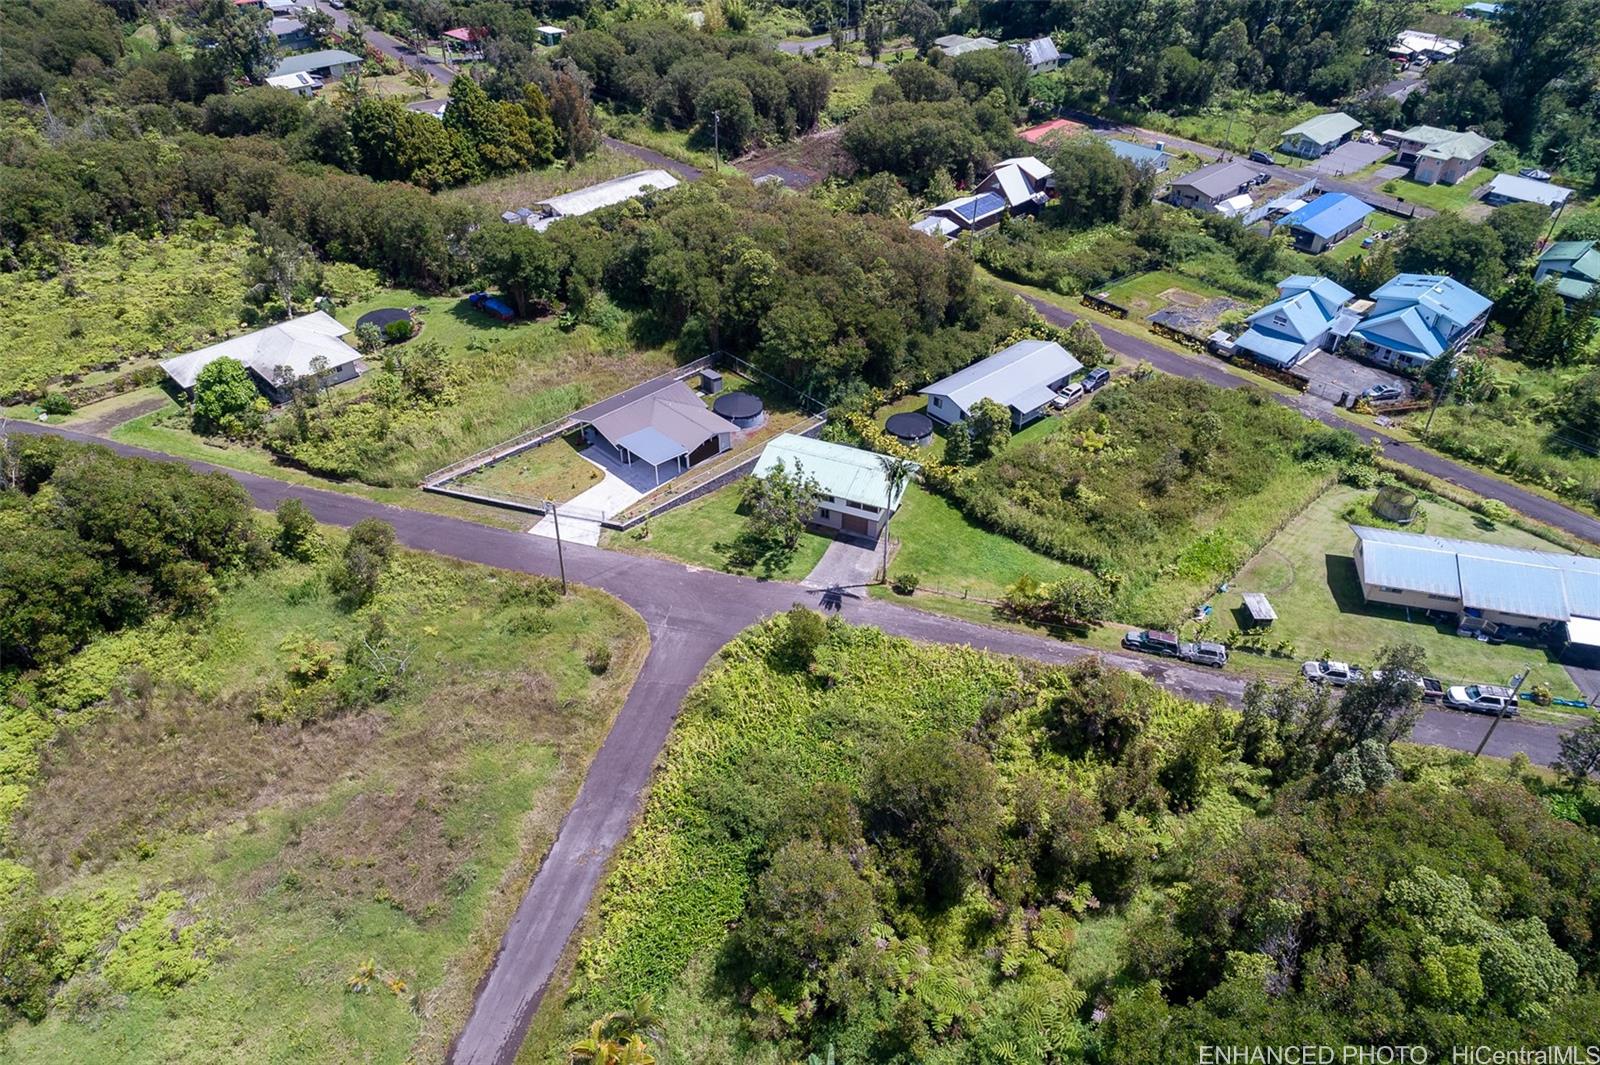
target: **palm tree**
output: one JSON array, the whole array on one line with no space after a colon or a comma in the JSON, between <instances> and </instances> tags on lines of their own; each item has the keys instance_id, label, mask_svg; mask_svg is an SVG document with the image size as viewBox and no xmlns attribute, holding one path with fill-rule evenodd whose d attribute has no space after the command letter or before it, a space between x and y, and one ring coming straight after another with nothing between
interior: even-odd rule
<instances>
[{"instance_id":1,"label":"palm tree","mask_svg":"<svg viewBox=\"0 0 1600 1065\"><path fill-rule=\"evenodd\" d=\"M345 74L341 79L337 90L342 106L347 108L352 107L365 97L367 91L363 81L363 75L358 67Z\"/></svg>"},{"instance_id":2,"label":"palm tree","mask_svg":"<svg viewBox=\"0 0 1600 1065\"><path fill-rule=\"evenodd\" d=\"M426 99L431 99L434 90L437 86L437 80L428 69L418 67L408 67L406 76L408 83L422 90Z\"/></svg>"},{"instance_id":3,"label":"palm tree","mask_svg":"<svg viewBox=\"0 0 1600 1065\"><path fill-rule=\"evenodd\" d=\"M881 578L886 582L889 546L888 526L894 512L894 505L898 497L913 474L919 469L919 465L912 460L895 456L879 455L878 460L884 474L888 497L887 516L880 531L883 544L883 562Z\"/></svg>"}]
</instances>

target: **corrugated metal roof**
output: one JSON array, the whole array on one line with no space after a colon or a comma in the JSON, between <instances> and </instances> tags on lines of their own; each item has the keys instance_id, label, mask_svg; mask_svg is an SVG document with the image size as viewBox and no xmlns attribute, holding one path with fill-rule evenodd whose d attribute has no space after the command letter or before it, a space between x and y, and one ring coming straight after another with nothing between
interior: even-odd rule
<instances>
[{"instance_id":1,"label":"corrugated metal roof","mask_svg":"<svg viewBox=\"0 0 1600 1065\"><path fill-rule=\"evenodd\" d=\"M663 169L650 169L626 175L538 202L556 217L569 217L582 215L641 196L652 190L662 191L677 187L679 180Z\"/></svg>"},{"instance_id":2,"label":"corrugated metal roof","mask_svg":"<svg viewBox=\"0 0 1600 1065\"><path fill-rule=\"evenodd\" d=\"M1332 317L1347 303L1354 298L1354 294L1328 278L1315 275L1291 275L1277 285L1280 294L1287 295L1294 292L1309 292L1327 316Z\"/></svg>"},{"instance_id":3,"label":"corrugated metal roof","mask_svg":"<svg viewBox=\"0 0 1600 1065\"><path fill-rule=\"evenodd\" d=\"M1138 166L1148 166L1160 169L1166 166L1171 157L1168 153L1150 146L1113 138L1104 138L1103 143L1117 156Z\"/></svg>"},{"instance_id":4,"label":"corrugated metal roof","mask_svg":"<svg viewBox=\"0 0 1600 1065\"><path fill-rule=\"evenodd\" d=\"M1368 584L1459 599L1461 591L1456 552L1378 541L1364 541L1362 545L1363 574Z\"/></svg>"},{"instance_id":5,"label":"corrugated metal roof","mask_svg":"<svg viewBox=\"0 0 1600 1065\"><path fill-rule=\"evenodd\" d=\"M1234 341L1235 347L1248 352L1262 360L1278 366L1289 366L1298 360L1303 350L1303 345L1294 341L1274 336L1252 327Z\"/></svg>"},{"instance_id":6,"label":"corrugated metal roof","mask_svg":"<svg viewBox=\"0 0 1600 1065\"><path fill-rule=\"evenodd\" d=\"M590 423L607 440L618 444L640 430L651 428L691 452L712 436L739 431L736 426L714 414L691 389L680 381L674 381L660 389L594 417Z\"/></svg>"},{"instance_id":7,"label":"corrugated metal roof","mask_svg":"<svg viewBox=\"0 0 1600 1065\"><path fill-rule=\"evenodd\" d=\"M766 476L781 460L786 470L801 469L805 476L815 479L821 492L835 497L884 509L894 509L903 497L904 485L891 502L881 455L849 446L786 433L774 439L766 445L754 469L754 476Z\"/></svg>"},{"instance_id":8,"label":"corrugated metal roof","mask_svg":"<svg viewBox=\"0 0 1600 1065\"><path fill-rule=\"evenodd\" d=\"M654 427L646 426L627 435L616 441L617 445L624 448L640 459L652 465L659 465L686 454L688 449L667 437Z\"/></svg>"},{"instance_id":9,"label":"corrugated metal roof","mask_svg":"<svg viewBox=\"0 0 1600 1065\"><path fill-rule=\"evenodd\" d=\"M361 58L344 50L332 49L311 52L287 57L280 61L272 72L273 77L300 72L308 72L337 65L362 63Z\"/></svg>"},{"instance_id":10,"label":"corrugated metal roof","mask_svg":"<svg viewBox=\"0 0 1600 1065\"><path fill-rule=\"evenodd\" d=\"M1486 187L1485 196L1495 196L1522 202L1531 202L1554 206L1565 202L1572 194L1571 189L1545 182L1508 174L1498 174Z\"/></svg>"},{"instance_id":11,"label":"corrugated metal roof","mask_svg":"<svg viewBox=\"0 0 1600 1065\"><path fill-rule=\"evenodd\" d=\"M1189 187L1210 200L1233 194L1238 189L1259 177L1261 172L1237 161L1215 163L1199 168L1172 181L1173 187Z\"/></svg>"},{"instance_id":12,"label":"corrugated metal roof","mask_svg":"<svg viewBox=\"0 0 1600 1065\"><path fill-rule=\"evenodd\" d=\"M174 381L184 388L192 388L200 371L213 360L225 357L234 358L266 381L272 382L278 367L287 365L297 377L311 372L311 363L320 356L331 370L359 359L359 352L340 340L350 329L324 312L317 311L160 362L161 366Z\"/></svg>"},{"instance_id":13,"label":"corrugated metal roof","mask_svg":"<svg viewBox=\"0 0 1600 1065\"><path fill-rule=\"evenodd\" d=\"M1326 193L1281 219L1277 225L1304 230L1324 239L1330 239L1356 224L1373 212L1374 208L1355 197L1342 193Z\"/></svg>"},{"instance_id":14,"label":"corrugated metal roof","mask_svg":"<svg viewBox=\"0 0 1600 1065\"><path fill-rule=\"evenodd\" d=\"M1372 292L1376 315L1384 315L1411 305L1421 306L1461 328L1468 325L1490 308L1492 301L1450 277L1442 275L1399 274Z\"/></svg>"},{"instance_id":15,"label":"corrugated metal roof","mask_svg":"<svg viewBox=\"0 0 1600 1065\"><path fill-rule=\"evenodd\" d=\"M922 390L923 395L942 395L949 399L965 414L979 399L990 398L1003 405L1025 410L1033 410L1039 405L1021 406L1034 389L1065 378L1082 369L1082 364L1059 344L1047 341L1025 340L1012 345Z\"/></svg>"},{"instance_id":16,"label":"corrugated metal roof","mask_svg":"<svg viewBox=\"0 0 1600 1065\"><path fill-rule=\"evenodd\" d=\"M1282 136L1286 140L1295 135L1302 135L1314 142L1320 144L1331 143L1360 128L1361 124L1358 120L1343 112L1334 112L1313 117L1285 131Z\"/></svg>"},{"instance_id":17,"label":"corrugated metal roof","mask_svg":"<svg viewBox=\"0 0 1600 1065\"><path fill-rule=\"evenodd\" d=\"M1247 318L1252 327L1272 335L1305 343L1317 338L1328 329L1331 319L1309 292L1300 292L1275 300Z\"/></svg>"},{"instance_id":18,"label":"corrugated metal roof","mask_svg":"<svg viewBox=\"0 0 1600 1065\"><path fill-rule=\"evenodd\" d=\"M1354 333L1379 346L1393 350L1422 355L1430 359L1437 357L1444 349L1444 342L1422 319L1414 305L1403 309L1366 319Z\"/></svg>"},{"instance_id":19,"label":"corrugated metal roof","mask_svg":"<svg viewBox=\"0 0 1600 1065\"><path fill-rule=\"evenodd\" d=\"M1465 607L1520 615L1541 619L1566 619L1569 615L1562 572L1546 565L1529 564L1496 557L1488 558L1463 553L1456 555L1462 602Z\"/></svg>"}]
</instances>

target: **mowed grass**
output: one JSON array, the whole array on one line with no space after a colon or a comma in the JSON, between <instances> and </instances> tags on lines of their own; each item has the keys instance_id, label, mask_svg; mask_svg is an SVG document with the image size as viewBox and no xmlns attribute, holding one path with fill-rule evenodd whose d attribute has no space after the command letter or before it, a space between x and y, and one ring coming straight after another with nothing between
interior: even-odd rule
<instances>
[{"instance_id":1,"label":"mowed grass","mask_svg":"<svg viewBox=\"0 0 1600 1065\"><path fill-rule=\"evenodd\" d=\"M1454 185L1439 184L1427 185L1405 178L1393 179L1380 184L1378 191L1412 203L1431 208L1438 211L1460 211L1475 202L1474 192L1496 176L1496 171L1486 166L1478 169L1462 181Z\"/></svg>"},{"instance_id":2,"label":"mowed grass","mask_svg":"<svg viewBox=\"0 0 1600 1065\"><path fill-rule=\"evenodd\" d=\"M567 501L601 481L604 476L600 469L580 456L581 440L573 435L519 453L490 466L484 467L454 482L464 488L537 504L549 499L558 503Z\"/></svg>"},{"instance_id":3,"label":"mowed grass","mask_svg":"<svg viewBox=\"0 0 1600 1065\"><path fill-rule=\"evenodd\" d=\"M926 596L957 600L970 596L994 600L1019 578L1028 574L1042 581L1057 579L1075 567L1042 555L1000 534L985 529L965 517L953 504L919 485L911 485L889 527L890 536L901 545L891 561L890 576L911 573L919 578L918 602Z\"/></svg>"},{"instance_id":4,"label":"mowed grass","mask_svg":"<svg viewBox=\"0 0 1600 1065\"><path fill-rule=\"evenodd\" d=\"M810 532L803 533L795 551L786 558L769 557L751 569L737 567L732 559L734 542L745 526L745 517L739 513L740 486L736 483L654 518L645 524L624 532L606 532L601 546L637 554L655 555L702 567L781 581L801 581L815 566L832 540L825 536Z\"/></svg>"},{"instance_id":5,"label":"mowed grass","mask_svg":"<svg viewBox=\"0 0 1600 1065\"><path fill-rule=\"evenodd\" d=\"M1195 302L1216 298L1231 298L1228 293L1206 283L1172 271L1158 270L1132 277L1105 290L1109 299L1128 308L1143 318L1173 304L1161 294L1174 288L1195 297Z\"/></svg>"},{"instance_id":6,"label":"mowed grass","mask_svg":"<svg viewBox=\"0 0 1600 1065\"><path fill-rule=\"evenodd\" d=\"M401 551L371 610L416 641L410 686L385 703L310 725L266 726L251 715L281 697L290 639L326 640L337 654L368 622L336 606L315 564L282 564L229 588L214 615L188 633L125 631L91 647L50 682L67 691L124 691L127 677L146 667L161 680L141 703L122 696L80 713L70 741L52 747L14 826L12 853L33 868L50 896L70 902L103 890L131 898L178 890L197 919L215 923L226 941L205 970L169 994L79 995L76 1016L60 1001L41 1024L17 1022L0 1037L0 1059L36 1062L394 1062L439 1060L470 1009L472 993L642 659L647 644L642 621L605 595L582 591L544 607L534 604L531 579ZM584 654L599 645L612 650L612 665L602 677L587 669ZM370 962L375 975L365 993L347 985Z\"/></svg>"},{"instance_id":7,"label":"mowed grass","mask_svg":"<svg viewBox=\"0 0 1600 1065\"><path fill-rule=\"evenodd\" d=\"M1375 211L1366 217L1363 228L1330 250L1315 258L1321 261L1343 262L1372 249L1362 249L1362 242L1366 237L1381 233L1391 233L1402 225L1405 220L1382 211Z\"/></svg>"},{"instance_id":8,"label":"mowed grass","mask_svg":"<svg viewBox=\"0 0 1600 1065\"><path fill-rule=\"evenodd\" d=\"M441 197L455 199L479 205L499 213L521 207L530 207L542 200L647 168L646 164L631 156L602 145L594 154L571 165L558 164L543 169L518 173L440 193Z\"/></svg>"},{"instance_id":9,"label":"mowed grass","mask_svg":"<svg viewBox=\"0 0 1600 1065\"><path fill-rule=\"evenodd\" d=\"M1215 637L1230 643L1241 631L1243 591L1266 593L1279 618L1267 632L1269 640L1289 640L1294 646L1294 657L1273 659L1237 652L1230 663L1237 668L1286 673L1298 670L1300 660L1323 655L1370 666L1381 647L1406 641L1424 647L1433 674L1448 683L1502 683L1529 663L1537 667L1528 684L1547 684L1557 697L1575 698L1581 695L1562 667L1540 649L1508 645L1492 645L1454 635L1453 626L1438 624L1419 615L1410 621L1403 609L1364 603L1352 556L1354 537L1341 513L1352 503L1372 497L1372 492L1337 486L1319 497L1277 535L1230 581L1230 590L1213 598ZM1553 545L1509 525L1492 525L1465 510L1443 501L1426 500L1427 534L1550 551Z\"/></svg>"}]
</instances>

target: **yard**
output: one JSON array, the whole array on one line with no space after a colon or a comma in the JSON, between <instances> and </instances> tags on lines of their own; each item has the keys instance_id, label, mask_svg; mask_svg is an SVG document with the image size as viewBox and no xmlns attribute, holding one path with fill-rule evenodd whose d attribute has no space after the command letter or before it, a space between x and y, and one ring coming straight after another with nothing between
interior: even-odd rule
<instances>
[{"instance_id":1,"label":"yard","mask_svg":"<svg viewBox=\"0 0 1600 1065\"><path fill-rule=\"evenodd\" d=\"M829 537L809 532L803 533L796 550L788 557L769 557L751 569L734 563L735 542L746 522L739 512L740 490L736 483L670 511L626 532L607 531L600 546L632 553L656 555L703 567L785 581L801 581L815 566L831 541Z\"/></svg>"},{"instance_id":2,"label":"yard","mask_svg":"<svg viewBox=\"0 0 1600 1065\"><path fill-rule=\"evenodd\" d=\"M1394 234L1406 220L1382 211L1375 211L1365 218L1363 228L1330 250L1317 257L1317 261L1328 261L1343 262L1371 249L1362 249L1362 241L1368 237L1380 234Z\"/></svg>"},{"instance_id":3,"label":"yard","mask_svg":"<svg viewBox=\"0 0 1600 1065\"><path fill-rule=\"evenodd\" d=\"M61 943L75 970L41 1023L15 1020L0 1038L0 1058L10 1061L216 1063L442 1060L525 885L548 846L644 655L643 622L611 599L586 591L562 599L546 582L399 551L374 605L354 617L336 605L317 564L282 562L225 591L209 617L182 625L161 621L104 637L37 681L55 705L76 705L70 738L46 746L41 774L26 786L8 834L8 855L32 870L66 932ZM284 702L308 660L345 670L344 649L367 630L369 612L415 643L413 679L387 701L300 724L275 725L257 717ZM602 645L612 652L610 667L598 676L584 656Z\"/></svg>"},{"instance_id":4,"label":"yard","mask_svg":"<svg viewBox=\"0 0 1600 1065\"><path fill-rule=\"evenodd\" d=\"M1218 320L1230 309L1246 310L1245 303L1216 287L1179 273L1167 270L1159 270L1131 277L1104 290L1111 301L1130 309L1130 318L1147 319L1158 312L1170 310L1182 313L1193 321L1186 331L1202 334L1214 329Z\"/></svg>"},{"instance_id":5,"label":"yard","mask_svg":"<svg viewBox=\"0 0 1600 1065\"><path fill-rule=\"evenodd\" d=\"M570 166L556 165L540 170L522 172L440 193L440 197L457 199L476 204L499 213L532 205L545 199L647 168L646 164L630 155L602 145L594 154Z\"/></svg>"},{"instance_id":6,"label":"yard","mask_svg":"<svg viewBox=\"0 0 1600 1065\"><path fill-rule=\"evenodd\" d=\"M1454 628L1422 619L1408 620L1403 609L1365 604L1351 554L1354 541L1345 513L1352 504L1371 498L1372 492L1341 486L1324 493L1283 529L1230 582L1230 590L1215 597L1211 635L1232 644L1241 630L1243 591L1267 594L1279 618L1266 632L1269 641L1287 641L1284 657L1270 658L1235 652L1231 666L1274 673L1294 673L1303 659L1325 656L1369 666L1382 646L1403 642L1417 643L1427 651L1431 671L1446 683L1501 683L1530 663L1536 667L1528 683L1549 685L1556 697L1575 698L1581 695L1565 671L1540 650L1508 645L1494 646L1454 635ZM1553 551L1549 543L1507 525L1492 525L1474 514L1440 499L1423 501L1428 535L1476 540Z\"/></svg>"},{"instance_id":7,"label":"yard","mask_svg":"<svg viewBox=\"0 0 1600 1065\"><path fill-rule=\"evenodd\" d=\"M1208 106L1193 114L1169 115L1159 112L1150 112L1138 118L1138 125L1214 146L1242 152L1253 149L1274 150L1281 141L1282 132L1327 109L1314 103L1301 101L1279 94L1239 94L1229 101Z\"/></svg>"},{"instance_id":8,"label":"yard","mask_svg":"<svg viewBox=\"0 0 1600 1065\"><path fill-rule=\"evenodd\" d=\"M570 435L521 452L452 481L452 485L468 490L523 501L536 505L547 499L560 503L567 501L601 481L604 475L599 468L582 457L579 452L584 445L576 434Z\"/></svg>"},{"instance_id":9,"label":"yard","mask_svg":"<svg viewBox=\"0 0 1600 1065\"><path fill-rule=\"evenodd\" d=\"M1396 197L1407 203L1413 203L1439 211L1453 211L1460 212L1477 202L1474 195L1477 189L1489 182L1497 174L1491 167L1482 166L1456 185L1435 184L1427 185L1404 178L1389 180L1379 186L1378 191Z\"/></svg>"}]
</instances>

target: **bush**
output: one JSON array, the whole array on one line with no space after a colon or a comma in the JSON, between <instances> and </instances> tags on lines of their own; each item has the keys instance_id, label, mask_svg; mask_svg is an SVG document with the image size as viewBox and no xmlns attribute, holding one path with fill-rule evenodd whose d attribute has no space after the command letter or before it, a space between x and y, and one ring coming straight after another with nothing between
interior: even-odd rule
<instances>
[{"instance_id":1,"label":"bush","mask_svg":"<svg viewBox=\"0 0 1600 1065\"><path fill-rule=\"evenodd\" d=\"M410 339L414 331L413 324L408 318L391 322L384 326L382 331L384 339L387 343L398 343Z\"/></svg>"},{"instance_id":2,"label":"bush","mask_svg":"<svg viewBox=\"0 0 1600 1065\"><path fill-rule=\"evenodd\" d=\"M329 578L330 587L348 609L356 609L370 601L388 565L395 539L393 527L382 521L370 518L359 521L352 527L341 558Z\"/></svg>"},{"instance_id":3,"label":"bush","mask_svg":"<svg viewBox=\"0 0 1600 1065\"><path fill-rule=\"evenodd\" d=\"M42 412L52 416L63 416L73 413L74 405L66 395L52 392L45 395L39 405Z\"/></svg>"},{"instance_id":4,"label":"bush","mask_svg":"<svg viewBox=\"0 0 1600 1065\"><path fill-rule=\"evenodd\" d=\"M298 561L306 561L314 557L320 542L315 519L302 501L292 498L281 500L275 511L278 528L274 541L274 548L285 557Z\"/></svg>"},{"instance_id":5,"label":"bush","mask_svg":"<svg viewBox=\"0 0 1600 1065\"><path fill-rule=\"evenodd\" d=\"M585 655L585 663L590 672L597 676L605 674L610 667L612 659L612 651L608 644L599 644L589 649Z\"/></svg>"},{"instance_id":6,"label":"bush","mask_svg":"<svg viewBox=\"0 0 1600 1065\"><path fill-rule=\"evenodd\" d=\"M784 626L775 649L790 668L806 669L814 660L816 652L828 636L826 623L820 614L797 603L784 616Z\"/></svg>"},{"instance_id":7,"label":"bush","mask_svg":"<svg viewBox=\"0 0 1600 1065\"><path fill-rule=\"evenodd\" d=\"M898 594L908 596L912 595L918 588L920 581L919 575L913 573L899 573L892 578L891 585L894 591Z\"/></svg>"}]
</instances>

